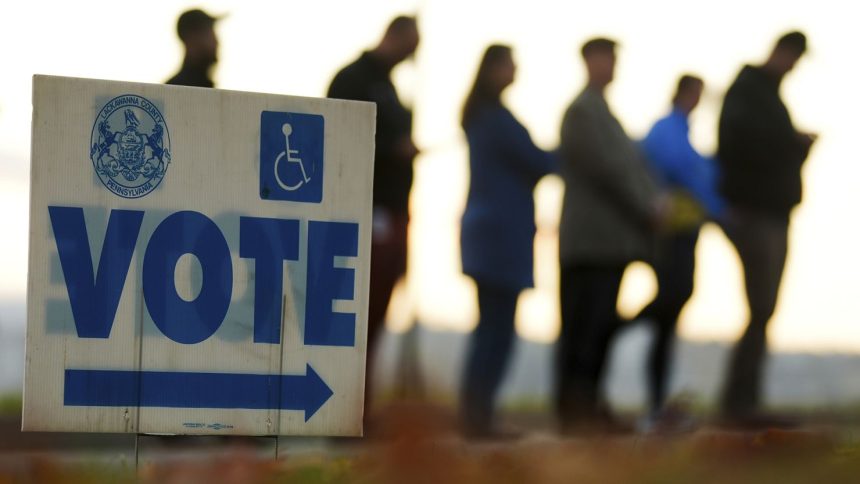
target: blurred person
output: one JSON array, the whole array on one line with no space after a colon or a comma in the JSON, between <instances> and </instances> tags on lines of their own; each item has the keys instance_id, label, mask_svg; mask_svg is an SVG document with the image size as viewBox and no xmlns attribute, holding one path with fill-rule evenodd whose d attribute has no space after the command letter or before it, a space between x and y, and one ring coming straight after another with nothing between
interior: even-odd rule
<instances>
[{"instance_id":1,"label":"blurred person","mask_svg":"<svg viewBox=\"0 0 860 484\"><path fill-rule=\"evenodd\" d=\"M556 351L556 408L562 433L622 430L622 426L614 420L600 394L603 373L608 350L614 331L622 324L616 306L621 281L626 267L631 261L648 259L652 249L652 231L659 214L660 198L637 146L628 136L609 108L603 93L613 79L616 60L615 41L603 37L586 41L581 50L588 76L587 85L566 111L561 128L561 174L566 185L559 230L561 328Z\"/></svg>"},{"instance_id":2,"label":"blurred person","mask_svg":"<svg viewBox=\"0 0 860 484\"><path fill-rule=\"evenodd\" d=\"M647 321L654 325L655 330L648 361L648 386L650 410L649 425L671 424L668 420L679 417L670 410L662 412L666 398L670 364L678 316L693 293L695 262L695 250L701 226L706 218L721 219L725 205L717 191L717 172L714 160L703 156L694 149L689 140L689 117L699 103L704 87L703 79L692 75L684 75L679 79L672 103L672 111L656 122L640 145L659 186L672 195L672 213L658 237L657 251L653 265L658 284L658 293L652 302L634 319Z\"/></svg>"},{"instance_id":3,"label":"blurred person","mask_svg":"<svg viewBox=\"0 0 860 484\"><path fill-rule=\"evenodd\" d=\"M372 391L371 376L378 340L381 335L391 294L396 283L406 272L407 256L408 206L413 177L413 162L419 151L412 139L412 112L401 103L391 77L392 68L414 55L419 43L417 21L414 17L400 16L390 22L381 40L374 48L361 54L359 58L338 72L331 83L327 96L333 98L374 102L377 106L373 191L373 217L367 351L367 367L365 393L365 425L368 421L369 399Z\"/></svg>"},{"instance_id":4,"label":"blurred person","mask_svg":"<svg viewBox=\"0 0 860 484\"><path fill-rule=\"evenodd\" d=\"M718 156L722 173L720 190L727 202L727 212L724 230L736 249L743 264L749 320L745 331L733 350L720 403L723 416L738 423L759 417L763 366L766 353L766 329L774 311L787 254L787 238L791 211L801 200L801 169L815 140L815 135L797 131L787 109L779 94L782 81L806 51L807 41L804 34L794 31L780 37L763 66L744 66L725 96L719 122Z\"/></svg>"},{"instance_id":5,"label":"blurred person","mask_svg":"<svg viewBox=\"0 0 860 484\"><path fill-rule=\"evenodd\" d=\"M533 189L540 178L556 170L556 161L552 155L536 147L527 131L502 102L501 95L514 81L516 68L510 46L492 44L484 53L473 85L464 105L462 116L462 126L466 134L470 153L470 184L466 206L462 219L461 242L463 272L475 281L478 294L479 322L470 339L461 385L460 413L464 435L470 438L495 438L515 437L514 433L502 431L494 423L494 403L508 363L515 338L515 313L519 292L533 286L533 243L535 232Z\"/></svg>"},{"instance_id":6,"label":"blurred person","mask_svg":"<svg viewBox=\"0 0 860 484\"><path fill-rule=\"evenodd\" d=\"M210 71L217 61L218 40L213 27L220 17L214 17L199 9L192 9L182 13L178 19L176 28L177 34L184 46L184 59L179 72L169 79L165 84L213 88L214 84L210 77Z\"/></svg>"}]
</instances>

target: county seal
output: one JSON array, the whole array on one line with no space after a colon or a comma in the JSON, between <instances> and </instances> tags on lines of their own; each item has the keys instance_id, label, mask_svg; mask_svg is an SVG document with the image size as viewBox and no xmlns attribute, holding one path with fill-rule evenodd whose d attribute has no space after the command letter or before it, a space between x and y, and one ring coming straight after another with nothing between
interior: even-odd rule
<instances>
[{"instance_id":1,"label":"county seal","mask_svg":"<svg viewBox=\"0 0 860 484\"><path fill-rule=\"evenodd\" d=\"M103 106L97 116L93 126L90 144L90 155L96 174L106 188L118 196L126 198L140 198L153 191L162 181L169 165L171 157L169 132L162 114L154 104L141 96L126 94L112 99Z\"/></svg>"}]
</instances>

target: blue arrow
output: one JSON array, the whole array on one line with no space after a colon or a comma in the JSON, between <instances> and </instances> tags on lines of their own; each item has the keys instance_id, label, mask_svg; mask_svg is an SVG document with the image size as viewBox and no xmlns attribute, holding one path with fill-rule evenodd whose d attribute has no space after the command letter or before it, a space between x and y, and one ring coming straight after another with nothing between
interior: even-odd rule
<instances>
[{"instance_id":1,"label":"blue arrow","mask_svg":"<svg viewBox=\"0 0 860 484\"><path fill-rule=\"evenodd\" d=\"M308 363L305 375L281 375L150 371L66 369L65 374L64 404L68 406L109 406L192 408L268 409L300 410L305 412L305 421L309 420L334 393Z\"/></svg>"}]
</instances>

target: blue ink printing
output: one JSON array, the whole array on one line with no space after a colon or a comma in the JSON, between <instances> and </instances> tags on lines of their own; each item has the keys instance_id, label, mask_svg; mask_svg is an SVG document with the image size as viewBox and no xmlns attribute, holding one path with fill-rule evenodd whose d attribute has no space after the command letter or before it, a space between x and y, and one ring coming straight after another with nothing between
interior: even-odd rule
<instances>
[{"instance_id":1,"label":"blue ink printing","mask_svg":"<svg viewBox=\"0 0 860 484\"><path fill-rule=\"evenodd\" d=\"M127 94L115 98L106 103L99 112L93 126L90 143L90 155L96 174L105 187L118 196L125 198L140 198L152 192L162 181L170 163L171 157L169 132L163 116L154 103L140 96Z\"/></svg>"}]
</instances>

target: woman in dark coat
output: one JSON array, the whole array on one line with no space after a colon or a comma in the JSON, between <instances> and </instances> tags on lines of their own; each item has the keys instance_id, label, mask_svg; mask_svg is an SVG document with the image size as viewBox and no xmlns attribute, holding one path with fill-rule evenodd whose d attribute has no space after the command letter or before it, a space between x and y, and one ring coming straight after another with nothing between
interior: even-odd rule
<instances>
[{"instance_id":1,"label":"woman in dark coat","mask_svg":"<svg viewBox=\"0 0 860 484\"><path fill-rule=\"evenodd\" d=\"M513 82L516 69L510 46L492 45L485 52L474 84L463 109L462 125L469 144L471 179L466 207L462 220L461 243L463 272L474 280L477 286L480 320L471 337L462 382L460 409L464 433L467 437L488 438L503 436L493 427L494 401L510 355L515 333L514 319L518 296L524 288L533 287L533 243L535 232L533 190L539 179L556 170L556 162L552 155L536 147L526 130L502 103L501 94Z\"/></svg>"}]
</instances>

